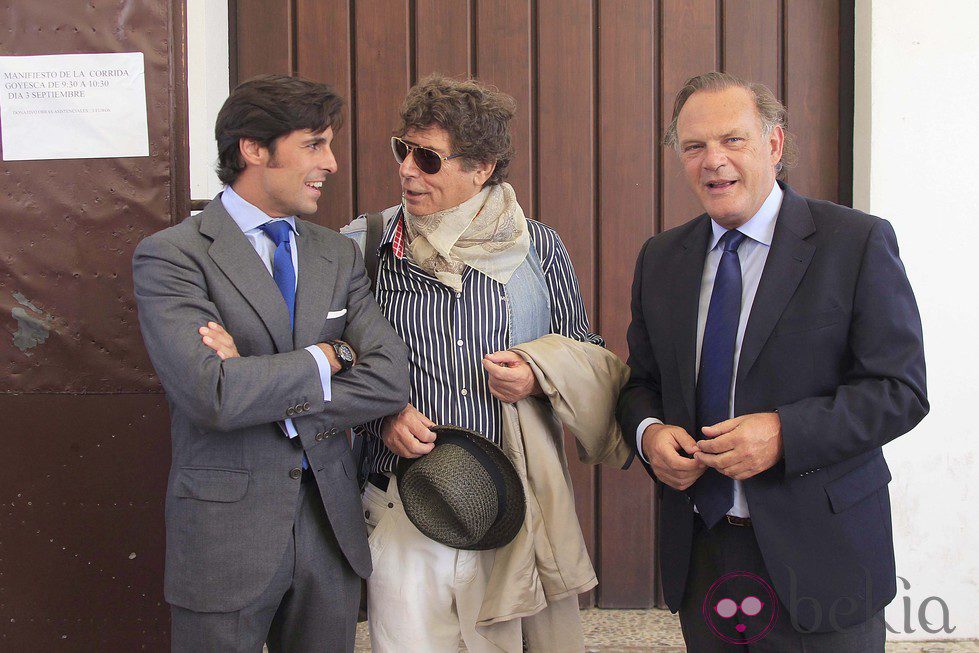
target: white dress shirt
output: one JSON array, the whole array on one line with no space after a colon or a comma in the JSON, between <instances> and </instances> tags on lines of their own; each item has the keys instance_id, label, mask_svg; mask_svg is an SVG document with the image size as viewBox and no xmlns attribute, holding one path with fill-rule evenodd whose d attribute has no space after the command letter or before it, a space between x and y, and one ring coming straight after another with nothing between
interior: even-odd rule
<instances>
[{"instance_id":1,"label":"white dress shirt","mask_svg":"<svg viewBox=\"0 0 979 653\"><path fill-rule=\"evenodd\" d=\"M298 255L298 246L295 236L295 217L272 218L259 209L242 198L229 186L221 194L222 204L242 231L265 265L270 275L273 275L273 264L276 245L272 239L259 228L269 221L284 220L290 224L289 241L297 285L299 276ZM328 358L316 344L305 348L313 357L318 368L325 401L331 401L331 367ZM298 433L291 419L285 419L284 424L285 430L290 438L295 437Z\"/></svg>"},{"instance_id":2,"label":"white dress shirt","mask_svg":"<svg viewBox=\"0 0 979 653\"><path fill-rule=\"evenodd\" d=\"M756 214L737 230L747 236L738 249L738 254L742 276L742 300L735 346L732 379L736 379L741 349L747 323L771 245L777 219L784 193L776 182L769 195ZM720 239L728 230L711 220L712 233L704 266L699 299L696 348L696 362L695 373L699 375L699 369L703 338L713 286L722 251L717 246ZM739 517L750 517L741 481L734 481L733 505L727 514ZM651 417L642 421L637 428L637 448L641 457L646 460L642 450L642 436L645 429L651 424L664 422L656 418ZM734 417L735 382L731 383L728 417Z\"/></svg>"}]
</instances>

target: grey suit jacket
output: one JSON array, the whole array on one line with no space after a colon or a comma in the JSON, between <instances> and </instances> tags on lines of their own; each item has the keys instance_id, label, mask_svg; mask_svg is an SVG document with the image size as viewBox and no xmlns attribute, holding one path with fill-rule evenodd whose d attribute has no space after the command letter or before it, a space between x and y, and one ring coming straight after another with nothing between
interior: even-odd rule
<instances>
[{"instance_id":1,"label":"grey suit jacket","mask_svg":"<svg viewBox=\"0 0 979 653\"><path fill-rule=\"evenodd\" d=\"M278 423L291 417L316 479L331 524L343 554L356 573L366 578L372 570L353 459L343 429L398 411L407 404L407 356L405 346L381 314L371 294L361 255L352 241L324 227L297 219L298 271L295 330L291 329L287 307L268 270L217 197L197 216L143 239L134 253L134 284L143 339L169 401L172 433L172 465L167 489L165 596L169 603L200 612L234 612L251 602L266 587L285 552L297 507L302 450L286 437ZM305 346L340 338L352 344L359 357L355 367L332 378L332 400L325 403L317 366ZM234 338L241 357L222 361L202 341L197 329L211 320L223 325Z\"/></svg>"}]
</instances>

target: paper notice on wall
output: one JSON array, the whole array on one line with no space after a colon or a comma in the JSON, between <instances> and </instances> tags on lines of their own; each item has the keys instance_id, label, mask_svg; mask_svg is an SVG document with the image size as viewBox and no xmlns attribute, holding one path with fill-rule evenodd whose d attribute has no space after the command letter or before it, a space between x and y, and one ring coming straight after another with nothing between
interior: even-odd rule
<instances>
[{"instance_id":1,"label":"paper notice on wall","mask_svg":"<svg viewBox=\"0 0 979 653\"><path fill-rule=\"evenodd\" d=\"M3 161L24 160L133 157L149 155L144 64L143 53L73 54L33 56L0 56L0 141Z\"/></svg>"}]
</instances>

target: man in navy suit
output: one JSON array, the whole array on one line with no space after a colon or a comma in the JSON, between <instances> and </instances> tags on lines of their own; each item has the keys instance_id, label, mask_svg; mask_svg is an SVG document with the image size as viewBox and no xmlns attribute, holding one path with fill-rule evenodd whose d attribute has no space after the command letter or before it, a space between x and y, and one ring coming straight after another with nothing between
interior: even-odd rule
<instances>
[{"instance_id":1,"label":"man in navy suit","mask_svg":"<svg viewBox=\"0 0 979 653\"><path fill-rule=\"evenodd\" d=\"M659 489L660 558L666 602L679 616L688 650L884 651L883 608L897 593L887 484L891 478L880 447L915 426L928 411L920 318L889 222L828 202L804 198L778 179L791 146L785 127L785 110L767 87L718 72L691 78L678 94L666 142L677 150L689 183L706 214L648 240L639 255L632 294L632 321L628 333L632 375L619 400L619 418Z\"/></svg>"}]
</instances>

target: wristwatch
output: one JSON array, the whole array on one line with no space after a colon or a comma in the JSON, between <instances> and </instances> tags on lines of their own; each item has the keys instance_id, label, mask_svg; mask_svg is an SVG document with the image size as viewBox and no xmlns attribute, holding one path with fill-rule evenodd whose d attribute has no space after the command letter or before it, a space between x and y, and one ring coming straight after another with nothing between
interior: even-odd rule
<instances>
[{"instance_id":1,"label":"wristwatch","mask_svg":"<svg viewBox=\"0 0 979 653\"><path fill-rule=\"evenodd\" d=\"M354 362L354 357L352 349L344 342L340 340L334 340L329 343L332 346L341 367L340 372L346 371L351 368Z\"/></svg>"}]
</instances>

